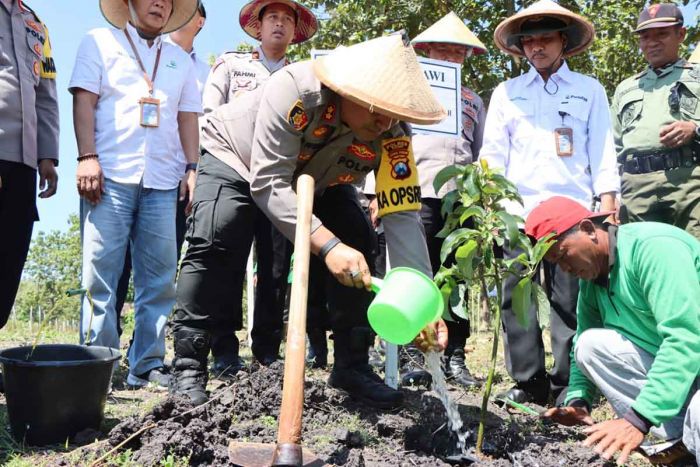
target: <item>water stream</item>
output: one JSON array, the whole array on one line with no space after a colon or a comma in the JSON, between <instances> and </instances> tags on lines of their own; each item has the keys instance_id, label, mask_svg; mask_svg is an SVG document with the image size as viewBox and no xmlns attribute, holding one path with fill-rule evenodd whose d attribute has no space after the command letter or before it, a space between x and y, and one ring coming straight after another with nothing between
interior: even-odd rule
<instances>
[{"instance_id":1,"label":"water stream","mask_svg":"<svg viewBox=\"0 0 700 467\"><path fill-rule=\"evenodd\" d=\"M467 454L466 447L466 443L468 439L472 434L470 430L463 430L463 423L459 413L457 405L454 400L450 397L441 365L441 357L440 353L430 351L425 354L425 360L426 370L432 375L432 391L435 392L445 408L448 420L448 427L456 436L458 440L457 445L458 449L461 454Z\"/></svg>"}]
</instances>

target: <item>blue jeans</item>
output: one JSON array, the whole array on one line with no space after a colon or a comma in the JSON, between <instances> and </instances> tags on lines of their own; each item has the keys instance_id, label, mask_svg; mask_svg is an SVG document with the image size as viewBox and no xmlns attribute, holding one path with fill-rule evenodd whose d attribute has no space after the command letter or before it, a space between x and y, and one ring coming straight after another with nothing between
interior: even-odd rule
<instances>
[{"instance_id":1,"label":"blue jeans","mask_svg":"<svg viewBox=\"0 0 700 467\"><path fill-rule=\"evenodd\" d=\"M119 336L117 330L117 314L115 308L117 286L123 267L127 246L130 241L134 278L135 304L135 329L128 356L130 373L140 375L151 369L162 366L165 353L165 326L175 300L175 288L174 283L177 265L175 226L177 188L166 190L149 189L137 184L123 184L107 179L101 202L94 206L81 198L81 210L83 230L83 260L82 275L83 287L90 291L94 305L94 313L91 317L90 306L86 296L83 302L81 312L81 343L85 343L89 331L91 342L96 345L119 348Z\"/></svg>"}]
</instances>

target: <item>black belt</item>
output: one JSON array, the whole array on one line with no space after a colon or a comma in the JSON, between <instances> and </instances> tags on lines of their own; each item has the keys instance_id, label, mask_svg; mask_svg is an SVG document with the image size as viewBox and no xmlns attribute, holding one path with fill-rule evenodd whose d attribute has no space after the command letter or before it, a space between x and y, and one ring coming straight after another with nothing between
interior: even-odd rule
<instances>
[{"instance_id":1,"label":"black belt","mask_svg":"<svg viewBox=\"0 0 700 467\"><path fill-rule=\"evenodd\" d=\"M641 174L659 171L671 170L684 167L689 168L700 164L700 149L688 147L670 150L661 152L649 153L633 154L622 164L622 168L625 173L634 174Z\"/></svg>"}]
</instances>

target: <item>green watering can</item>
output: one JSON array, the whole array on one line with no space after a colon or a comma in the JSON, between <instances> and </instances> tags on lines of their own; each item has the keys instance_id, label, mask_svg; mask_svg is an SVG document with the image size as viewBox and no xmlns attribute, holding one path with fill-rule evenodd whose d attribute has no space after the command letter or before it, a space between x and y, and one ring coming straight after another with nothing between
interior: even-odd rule
<instances>
[{"instance_id":1,"label":"green watering can","mask_svg":"<svg viewBox=\"0 0 700 467\"><path fill-rule=\"evenodd\" d=\"M399 267L389 270L384 279L372 278L371 288L377 294L368 309L368 321L376 333L383 339L393 344L402 345L410 343L420 332L427 325L439 319L444 309L444 303L442 295L433 280L418 270L406 267Z\"/></svg>"}]
</instances>

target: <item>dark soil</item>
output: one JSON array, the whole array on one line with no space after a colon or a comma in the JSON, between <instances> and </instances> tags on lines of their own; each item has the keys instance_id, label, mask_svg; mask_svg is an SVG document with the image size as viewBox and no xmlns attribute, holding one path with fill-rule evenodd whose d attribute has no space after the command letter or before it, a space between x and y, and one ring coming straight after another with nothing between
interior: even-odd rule
<instances>
[{"instance_id":1,"label":"dark soil","mask_svg":"<svg viewBox=\"0 0 700 467\"><path fill-rule=\"evenodd\" d=\"M436 397L428 391L405 389L405 406L396 413L383 412L363 406L325 384L325 373L313 371L307 374L303 420L303 438L305 446L328 464L347 466L450 466L448 456L455 454L456 438L447 431L444 409ZM109 445L103 451L119 444L146 425L155 424L125 445L123 449L132 449L132 460L139 465L158 465L161 460L171 454L180 457L189 457L191 465L233 466L228 456L228 445L231 440L274 443L276 439L276 425L281 399L283 365L279 362L268 368L256 366L249 372L242 372L231 382L212 391L212 402L196 410L183 398L168 398L144 416L125 419L109 433ZM590 449L584 448L576 442L582 438L578 431L543 423L530 417L510 414L494 406L488 422L484 457L474 465L517 466L534 465L545 466L606 465ZM461 416L473 433L468 442L473 457L481 395L456 390L452 393L458 400ZM469 465L470 461L464 460L461 465Z\"/></svg>"}]
</instances>

